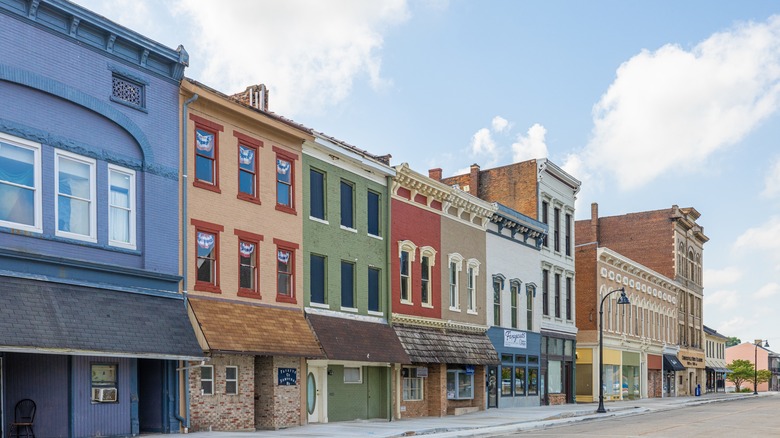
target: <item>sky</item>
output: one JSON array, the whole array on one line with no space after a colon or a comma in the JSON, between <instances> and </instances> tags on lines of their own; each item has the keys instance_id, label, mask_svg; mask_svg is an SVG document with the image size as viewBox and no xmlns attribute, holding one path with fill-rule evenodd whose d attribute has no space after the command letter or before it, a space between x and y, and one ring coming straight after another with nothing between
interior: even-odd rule
<instances>
[{"instance_id":1,"label":"sky","mask_svg":"<svg viewBox=\"0 0 780 438\"><path fill-rule=\"evenodd\" d=\"M231 95L259 82L268 85L270 110L378 155L392 154L392 165L404 162L425 175L430 168L442 167L445 176L455 175L475 163L486 169L534 158L547 157L583 182L577 201L576 219L588 219L592 202L598 202L601 217L675 206L696 208L709 241L704 248L704 318L706 326L748 342L761 338L780 351L780 251L780 3L767 0L655 0L651 1L467 0L338 0L74 0L81 5L169 47L184 45L191 58L185 75Z\"/></svg>"}]
</instances>

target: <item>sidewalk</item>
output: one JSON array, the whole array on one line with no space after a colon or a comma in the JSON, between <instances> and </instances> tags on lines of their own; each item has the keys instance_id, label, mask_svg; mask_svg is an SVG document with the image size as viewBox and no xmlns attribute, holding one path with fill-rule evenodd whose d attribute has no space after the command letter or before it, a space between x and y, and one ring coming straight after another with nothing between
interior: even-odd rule
<instances>
[{"instance_id":1,"label":"sidewalk","mask_svg":"<svg viewBox=\"0 0 780 438\"><path fill-rule=\"evenodd\" d=\"M378 437L389 438L420 435L436 437L461 437L488 434L499 434L545 427L552 425L620 415L630 415L644 412L669 410L682 407L752 397L756 397L751 393L719 393L693 397L656 398L628 401L607 402L605 406L608 412L604 414L596 414L597 403L588 403L522 408L493 409L457 416L416 418L398 420L390 422L382 420L368 420L306 425L282 430L245 432L197 432L189 434L194 438L242 438L285 437ZM760 393L758 397L777 396L779 393ZM147 437L164 437L164 435L143 435Z\"/></svg>"}]
</instances>

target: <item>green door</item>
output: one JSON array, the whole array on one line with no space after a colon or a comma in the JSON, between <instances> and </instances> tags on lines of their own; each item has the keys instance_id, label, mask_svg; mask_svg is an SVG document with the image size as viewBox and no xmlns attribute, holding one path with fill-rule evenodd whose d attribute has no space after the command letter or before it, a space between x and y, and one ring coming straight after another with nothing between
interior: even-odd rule
<instances>
[{"instance_id":1,"label":"green door","mask_svg":"<svg viewBox=\"0 0 780 438\"><path fill-rule=\"evenodd\" d=\"M368 418L387 418L387 384L386 386L387 369L379 367L367 367L368 403Z\"/></svg>"}]
</instances>

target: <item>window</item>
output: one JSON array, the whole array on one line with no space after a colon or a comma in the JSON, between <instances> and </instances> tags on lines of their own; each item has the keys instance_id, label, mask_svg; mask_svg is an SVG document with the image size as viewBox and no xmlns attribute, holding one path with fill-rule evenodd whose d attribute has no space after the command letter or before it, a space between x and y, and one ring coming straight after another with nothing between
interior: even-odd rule
<instances>
[{"instance_id":1,"label":"window","mask_svg":"<svg viewBox=\"0 0 780 438\"><path fill-rule=\"evenodd\" d=\"M238 159L239 175L239 194L238 198L241 199L253 201L258 199L257 184L257 149L247 145L239 144L239 155Z\"/></svg>"},{"instance_id":2,"label":"window","mask_svg":"<svg viewBox=\"0 0 780 438\"><path fill-rule=\"evenodd\" d=\"M346 367L345 365L344 370L344 380L343 378L345 384L358 384L362 383L362 367Z\"/></svg>"},{"instance_id":3,"label":"window","mask_svg":"<svg viewBox=\"0 0 780 438\"><path fill-rule=\"evenodd\" d=\"M463 258L458 254L449 254L449 276L448 274L449 282L449 310L460 311L459 282L459 272L462 268L462 264Z\"/></svg>"},{"instance_id":4,"label":"window","mask_svg":"<svg viewBox=\"0 0 780 438\"><path fill-rule=\"evenodd\" d=\"M549 205L547 201L542 201L542 209L541 213L542 223L549 225L549 220L548 215ZM543 238L543 245L548 248L548 236L546 233Z\"/></svg>"},{"instance_id":5,"label":"window","mask_svg":"<svg viewBox=\"0 0 780 438\"><path fill-rule=\"evenodd\" d=\"M474 395L473 380L474 380L473 371L468 372L464 369L448 369L447 374L447 399L473 399Z\"/></svg>"},{"instance_id":6,"label":"window","mask_svg":"<svg viewBox=\"0 0 780 438\"><path fill-rule=\"evenodd\" d=\"M380 286L381 270L373 267L368 267L368 311L379 312L381 311L380 302L381 304L381 290Z\"/></svg>"},{"instance_id":7,"label":"window","mask_svg":"<svg viewBox=\"0 0 780 438\"><path fill-rule=\"evenodd\" d=\"M403 401L420 401L424 399L424 378L421 373L418 374L418 367L402 367L403 389Z\"/></svg>"},{"instance_id":8,"label":"window","mask_svg":"<svg viewBox=\"0 0 780 438\"><path fill-rule=\"evenodd\" d=\"M118 381L117 376L118 364L91 364L91 401L94 403L118 403L117 391Z\"/></svg>"},{"instance_id":9,"label":"window","mask_svg":"<svg viewBox=\"0 0 780 438\"><path fill-rule=\"evenodd\" d=\"M424 255L421 259L421 299L422 303L430 304L430 268L429 257Z\"/></svg>"},{"instance_id":10,"label":"window","mask_svg":"<svg viewBox=\"0 0 780 438\"><path fill-rule=\"evenodd\" d=\"M295 303L295 251L299 244L283 241L279 239L274 239L274 242L277 246L277 301Z\"/></svg>"},{"instance_id":11,"label":"window","mask_svg":"<svg viewBox=\"0 0 780 438\"><path fill-rule=\"evenodd\" d=\"M538 368L528 368L527 395L529 396L534 395L538 395Z\"/></svg>"},{"instance_id":12,"label":"window","mask_svg":"<svg viewBox=\"0 0 780 438\"><path fill-rule=\"evenodd\" d=\"M42 232L41 193L41 178L40 145L18 138L0 133L0 225L22 230L37 232Z\"/></svg>"},{"instance_id":13,"label":"window","mask_svg":"<svg viewBox=\"0 0 780 438\"><path fill-rule=\"evenodd\" d=\"M543 292L542 290L543 308L543 315L549 316L549 272L547 269L543 269L542 278L542 286Z\"/></svg>"},{"instance_id":14,"label":"window","mask_svg":"<svg viewBox=\"0 0 780 438\"><path fill-rule=\"evenodd\" d=\"M272 148L276 154L276 183L277 197L276 209L285 212L292 214L296 214L294 202L294 162L298 156L275 146Z\"/></svg>"},{"instance_id":15,"label":"window","mask_svg":"<svg viewBox=\"0 0 780 438\"><path fill-rule=\"evenodd\" d=\"M566 304L565 302L566 310L566 320L572 320L572 277L566 277L566 285L565 283L566 291Z\"/></svg>"},{"instance_id":16,"label":"window","mask_svg":"<svg viewBox=\"0 0 780 438\"><path fill-rule=\"evenodd\" d=\"M380 194L369 190L367 196L368 220L368 234L375 236L381 236L380 222L381 223L380 217L381 211L380 205L381 198Z\"/></svg>"},{"instance_id":17,"label":"window","mask_svg":"<svg viewBox=\"0 0 780 438\"><path fill-rule=\"evenodd\" d=\"M342 180L340 183L340 196L341 226L344 227L354 229L354 187L352 183Z\"/></svg>"},{"instance_id":18,"label":"window","mask_svg":"<svg viewBox=\"0 0 780 438\"><path fill-rule=\"evenodd\" d=\"M219 282L219 233L224 229L222 226L202 221L191 219L191 224L195 226L196 240L196 277L195 290L199 290L211 292L220 293Z\"/></svg>"},{"instance_id":19,"label":"window","mask_svg":"<svg viewBox=\"0 0 780 438\"><path fill-rule=\"evenodd\" d=\"M553 226L554 230L554 251L560 251L560 209L556 207L554 210L554 219L553 217L554 222Z\"/></svg>"},{"instance_id":20,"label":"window","mask_svg":"<svg viewBox=\"0 0 780 438\"><path fill-rule=\"evenodd\" d=\"M238 394L238 366L226 366L225 373L225 393L231 395Z\"/></svg>"},{"instance_id":21,"label":"window","mask_svg":"<svg viewBox=\"0 0 780 438\"><path fill-rule=\"evenodd\" d=\"M514 367L514 391L516 396L525 396L525 371L526 371L524 367Z\"/></svg>"},{"instance_id":22,"label":"window","mask_svg":"<svg viewBox=\"0 0 780 438\"><path fill-rule=\"evenodd\" d=\"M572 215L567 213L565 216L565 256L571 256L571 245L572 241L571 237L572 227Z\"/></svg>"},{"instance_id":23,"label":"window","mask_svg":"<svg viewBox=\"0 0 780 438\"><path fill-rule=\"evenodd\" d=\"M341 308L356 308L355 297L355 269L354 271L355 266L353 263L342 261L341 264Z\"/></svg>"},{"instance_id":24,"label":"window","mask_svg":"<svg viewBox=\"0 0 780 438\"><path fill-rule=\"evenodd\" d=\"M502 281L498 278L494 278L493 285L493 313L494 317L493 326L501 326L501 294L503 287Z\"/></svg>"},{"instance_id":25,"label":"window","mask_svg":"<svg viewBox=\"0 0 780 438\"><path fill-rule=\"evenodd\" d=\"M526 330L531 331L533 330L533 313L535 290L535 286L531 284L527 284L526 287Z\"/></svg>"},{"instance_id":26,"label":"window","mask_svg":"<svg viewBox=\"0 0 780 438\"><path fill-rule=\"evenodd\" d=\"M473 313L477 313L477 282L476 277L479 273L479 269L480 263L474 259L468 259L467 277L468 312Z\"/></svg>"},{"instance_id":27,"label":"window","mask_svg":"<svg viewBox=\"0 0 780 438\"><path fill-rule=\"evenodd\" d=\"M135 172L131 170L118 167L108 164L109 182L109 244L124 247L135 249L136 241L135 189Z\"/></svg>"},{"instance_id":28,"label":"window","mask_svg":"<svg viewBox=\"0 0 780 438\"><path fill-rule=\"evenodd\" d=\"M145 108L145 87L142 83L128 79L124 77L114 74L112 77L112 89L111 100L117 102L123 103L136 108L141 109Z\"/></svg>"},{"instance_id":29,"label":"window","mask_svg":"<svg viewBox=\"0 0 780 438\"><path fill-rule=\"evenodd\" d=\"M200 367L201 387L201 395L214 395L214 381L213 366L209 365L204 365Z\"/></svg>"},{"instance_id":30,"label":"window","mask_svg":"<svg viewBox=\"0 0 780 438\"><path fill-rule=\"evenodd\" d=\"M512 377L512 365L507 366L505 365L501 367L501 396L513 396Z\"/></svg>"},{"instance_id":31,"label":"window","mask_svg":"<svg viewBox=\"0 0 780 438\"><path fill-rule=\"evenodd\" d=\"M405 251L401 251L400 262L401 290L401 301L411 301L410 292L410 256L409 252Z\"/></svg>"},{"instance_id":32,"label":"window","mask_svg":"<svg viewBox=\"0 0 780 438\"><path fill-rule=\"evenodd\" d=\"M511 311L510 322L512 328L518 328L518 302L519 286L520 286L518 282L510 282L510 305Z\"/></svg>"},{"instance_id":33,"label":"window","mask_svg":"<svg viewBox=\"0 0 780 438\"><path fill-rule=\"evenodd\" d=\"M554 313L556 318L561 318L561 283L560 285L561 275L557 272L554 276L554 285L555 289L554 296Z\"/></svg>"},{"instance_id":34,"label":"window","mask_svg":"<svg viewBox=\"0 0 780 438\"><path fill-rule=\"evenodd\" d=\"M193 182L194 186L220 193L219 184L219 173L218 169L219 157L219 132L223 131L223 127L220 125L191 113L190 118L195 123L195 178Z\"/></svg>"},{"instance_id":35,"label":"window","mask_svg":"<svg viewBox=\"0 0 780 438\"><path fill-rule=\"evenodd\" d=\"M322 304L326 304L326 257L314 254L310 254L310 302Z\"/></svg>"},{"instance_id":36,"label":"window","mask_svg":"<svg viewBox=\"0 0 780 438\"><path fill-rule=\"evenodd\" d=\"M66 237L95 242L96 238L95 174L96 160L57 150L55 154L56 191L57 197L56 220L57 224L56 235Z\"/></svg>"},{"instance_id":37,"label":"window","mask_svg":"<svg viewBox=\"0 0 780 438\"><path fill-rule=\"evenodd\" d=\"M235 235L239 236L239 252L238 256L239 260L239 288L238 295L258 298L260 294L259 290L258 250L259 242L263 240L263 236L238 230L234 230Z\"/></svg>"},{"instance_id":38,"label":"window","mask_svg":"<svg viewBox=\"0 0 780 438\"><path fill-rule=\"evenodd\" d=\"M324 220L326 219L325 198L325 175L324 173L314 169L310 169L310 177L309 181L310 189L309 193L310 199L310 216L315 218Z\"/></svg>"}]
</instances>

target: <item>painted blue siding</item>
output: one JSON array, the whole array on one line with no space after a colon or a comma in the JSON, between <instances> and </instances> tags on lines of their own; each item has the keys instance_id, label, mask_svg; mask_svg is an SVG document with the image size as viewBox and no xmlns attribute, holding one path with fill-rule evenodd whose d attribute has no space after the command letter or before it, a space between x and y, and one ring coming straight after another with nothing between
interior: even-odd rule
<instances>
[{"instance_id":1,"label":"painted blue siding","mask_svg":"<svg viewBox=\"0 0 780 438\"><path fill-rule=\"evenodd\" d=\"M131 397L137 397L137 391L132 395L130 383L132 374L137 373L136 369L131 367L131 359L124 358L74 356L72 366L73 431L75 437L112 436L121 435L129 435L131 431L130 405ZM117 376L118 403L92 403L91 398L91 367L92 363L103 364L118 364Z\"/></svg>"},{"instance_id":2,"label":"painted blue siding","mask_svg":"<svg viewBox=\"0 0 780 438\"><path fill-rule=\"evenodd\" d=\"M38 437L68 437L68 356L29 354L6 353L4 357L5 409L5 424L3 430L8 431L13 420L14 407L19 400L27 398L32 399L37 405L34 431Z\"/></svg>"}]
</instances>

